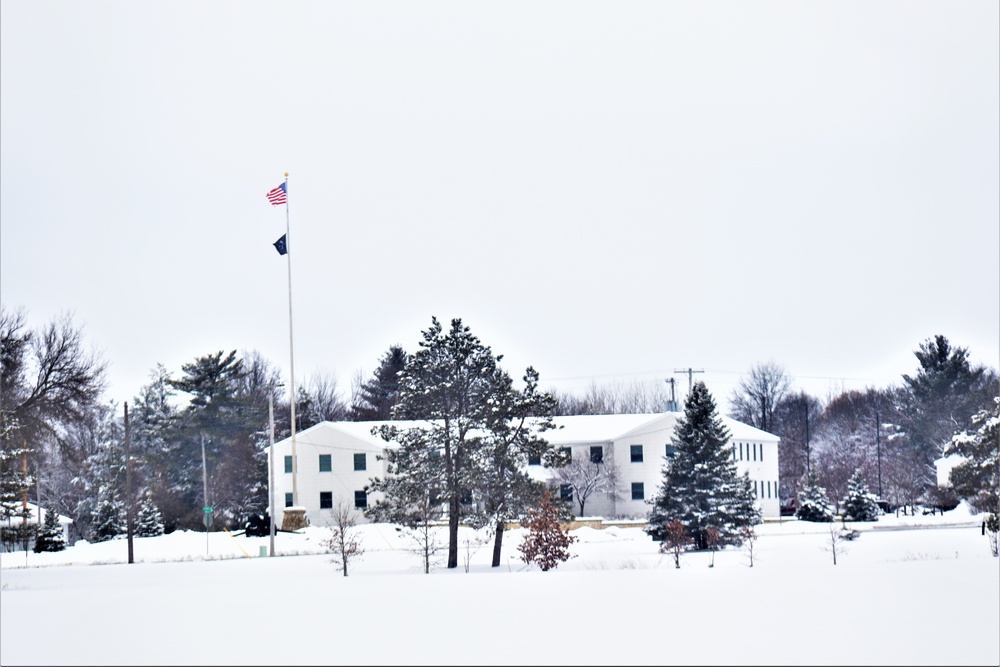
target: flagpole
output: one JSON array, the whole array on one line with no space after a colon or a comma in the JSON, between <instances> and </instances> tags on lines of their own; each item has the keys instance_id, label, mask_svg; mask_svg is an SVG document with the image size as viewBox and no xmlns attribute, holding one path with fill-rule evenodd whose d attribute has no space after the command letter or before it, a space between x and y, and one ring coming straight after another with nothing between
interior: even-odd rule
<instances>
[{"instance_id":1,"label":"flagpole","mask_svg":"<svg viewBox=\"0 0 1000 667\"><path fill-rule=\"evenodd\" d=\"M296 386L294 376L294 354L292 318L292 299L290 225L288 194L288 172L285 172L286 216L286 243L288 264L289 314L290 379L290 408L291 430L292 465L292 504L298 507L297 480L296 429Z\"/></svg>"}]
</instances>

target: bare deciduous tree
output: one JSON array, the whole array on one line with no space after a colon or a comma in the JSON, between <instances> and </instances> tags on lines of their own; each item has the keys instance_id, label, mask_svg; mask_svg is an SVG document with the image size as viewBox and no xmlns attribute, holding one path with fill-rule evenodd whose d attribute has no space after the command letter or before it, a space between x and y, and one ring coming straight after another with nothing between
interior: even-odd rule
<instances>
[{"instance_id":1,"label":"bare deciduous tree","mask_svg":"<svg viewBox=\"0 0 1000 667\"><path fill-rule=\"evenodd\" d=\"M619 500L623 497L619 487L619 470L613 458L607 458L599 463L587 459L575 459L565 466L553 469L554 477L559 484L572 488L574 500L579 505L579 516L585 516L585 506L588 499L596 493L601 493L614 500Z\"/></svg>"},{"instance_id":2,"label":"bare deciduous tree","mask_svg":"<svg viewBox=\"0 0 1000 667\"><path fill-rule=\"evenodd\" d=\"M360 536L356 535L354 529L357 524L357 515L354 509L345 501L341 499L332 511L331 535L326 544L334 554L331 561L342 567L343 576L348 576L348 563L364 554Z\"/></svg>"},{"instance_id":3,"label":"bare deciduous tree","mask_svg":"<svg viewBox=\"0 0 1000 667\"><path fill-rule=\"evenodd\" d=\"M773 427L773 415L777 406L789 391L791 382L781 366L772 361L755 365L750 370L749 377L742 379L730 397L731 417L765 431L770 432Z\"/></svg>"},{"instance_id":4,"label":"bare deciduous tree","mask_svg":"<svg viewBox=\"0 0 1000 667\"><path fill-rule=\"evenodd\" d=\"M440 560L439 555L448 548L447 540L441 537L442 527L432 524L428 519L410 527L397 528L399 530L406 531L405 535L412 545L410 551L420 556L425 574L429 574L433 566L438 565Z\"/></svg>"},{"instance_id":5,"label":"bare deciduous tree","mask_svg":"<svg viewBox=\"0 0 1000 667\"><path fill-rule=\"evenodd\" d=\"M748 557L749 567L753 568L756 550L755 547L758 535L753 525L746 525L741 528L740 534L743 540L743 547Z\"/></svg>"},{"instance_id":6,"label":"bare deciduous tree","mask_svg":"<svg viewBox=\"0 0 1000 667\"><path fill-rule=\"evenodd\" d=\"M680 556L688 547L692 543L692 539L687 533L685 526L676 518L666 524L665 530L659 548L660 553L670 554L674 561L675 568L680 569Z\"/></svg>"}]
</instances>

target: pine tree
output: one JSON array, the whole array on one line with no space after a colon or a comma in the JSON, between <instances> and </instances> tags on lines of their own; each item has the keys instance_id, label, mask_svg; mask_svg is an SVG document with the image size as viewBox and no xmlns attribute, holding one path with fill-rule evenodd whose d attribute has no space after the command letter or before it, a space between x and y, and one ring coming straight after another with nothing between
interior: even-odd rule
<instances>
[{"instance_id":1,"label":"pine tree","mask_svg":"<svg viewBox=\"0 0 1000 667\"><path fill-rule=\"evenodd\" d=\"M741 480L732 457L729 433L718 416L714 400L703 382L694 384L685 402L685 414L678 420L672 440L676 452L674 457L666 461L663 471L663 482L653 504L645 531L655 539L663 541L669 522L677 520L682 523L698 549L703 550L708 547L707 529L712 527L719 531L721 541L725 544L741 543L740 528L760 522L760 512L756 507L749 479Z\"/></svg>"},{"instance_id":2,"label":"pine tree","mask_svg":"<svg viewBox=\"0 0 1000 667\"><path fill-rule=\"evenodd\" d=\"M495 418L493 402L505 374L498 365L503 356L496 356L456 317L447 334L435 316L430 328L424 332L419 351L410 357L400 377L399 400L393 410L393 419L422 420L426 425L401 429L391 426L378 431L382 438L399 442L400 449L386 451L386 459L397 477L410 475L409 464L429 465L431 476L440 481L440 501L447 505L449 540L447 568L458 567L458 530L461 519L473 511L482 474L483 432ZM372 481L372 488L380 490L378 481Z\"/></svg>"},{"instance_id":3,"label":"pine tree","mask_svg":"<svg viewBox=\"0 0 1000 667\"><path fill-rule=\"evenodd\" d=\"M952 435L969 426L972 418L980 409L989 409L992 397L997 394L997 376L985 367L970 365L968 348L953 347L946 336L938 335L923 342L914 353L920 365L915 375L902 375L906 391L902 407L902 425L907 435L913 462L924 473L926 485L933 486L933 461L939 457Z\"/></svg>"},{"instance_id":4,"label":"pine tree","mask_svg":"<svg viewBox=\"0 0 1000 667\"><path fill-rule=\"evenodd\" d=\"M47 552L56 552L64 550L67 546L64 532L62 527L59 522L57 512L50 510L44 510L45 516L42 528L40 528L35 541L34 550L36 553Z\"/></svg>"},{"instance_id":5,"label":"pine tree","mask_svg":"<svg viewBox=\"0 0 1000 667\"><path fill-rule=\"evenodd\" d=\"M530 510L524 524L528 531L518 548L523 562L537 564L542 571L553 569L560 563L574 557L567 548L578 539L570 535L568 530L563 530L559 524L561 509L554 499L551 491L544 491L537 507Z\"/></svg>"},{"instance_id":6,"label":"pine tree","mask_svg":"<svg viewBox=\"0 0 1000 667\"><path fill-rule=\"evenodd\" d=\"M881 514L881 510L874 494L870 493L869 489L862 478L862 472L860 467L849 480L847 494L844 500L844 514L846 519L857 521L876 521Z\"/></svg>"},{"instance_id":7,"label":"pine tree","mask_svg":"<svg viewBox=\"0 0 1000 667\"><path fill-rule=\"evenodd\" d=\"M135 521L135 535L138 537L154 537L164 534L164 528L162 515L147 491L141 499Z\"/></svg>"},{"instance_id":8,"label":"pine tree","mask_svg":"<svg viewBox=\"0 0 1000 667\"><path fill-rule=\"evenodd\" d=\"M556 398L538 390L539 374L534 368L528 367L523 378L526 387L522 390L514 389L510 376L503 372L498 373L495 393L491 403L492 409L483 434L483 446L480 451L478 487L482 493L484 506L475 523L480 526L492 523L494 530L494 546L491 567L500 567L502 544L506 522L523 516L524 512L537 503L544 488L526 472L530 457L537 457L544 465L557 467L564 462L564 457L544 439L544 432L554 428L551 416L556 406Z\"/></svg>"},{"instance_id":9,"label":"pine tree","mask_svg":"<svg viewBox=\"0 0 1000 667\"><path fill-rule=\"evenodd\" d=\"M833 511L825 489L819 485L815 473L810 471L805 484L799 495L800 506L796 512L796 517L801 520L815 522L833 522Z\"/></svg>"}]
</instances>

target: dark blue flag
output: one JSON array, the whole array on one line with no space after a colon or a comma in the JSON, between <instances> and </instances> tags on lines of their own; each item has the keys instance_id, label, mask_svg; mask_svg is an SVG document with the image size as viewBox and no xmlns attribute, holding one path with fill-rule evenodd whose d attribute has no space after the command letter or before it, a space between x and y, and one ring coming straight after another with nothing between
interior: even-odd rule
<instances>
[{"instance_id":1,"label":"dark blue flag","mask_svg":"<svg viewBox=\"0 0 1000 667\"><path fill-rule=\"evenodd\" d=\"M286 235L283 235L273 244L281 256L287 254L287 244Z\"/></svg>"}]
</instances>

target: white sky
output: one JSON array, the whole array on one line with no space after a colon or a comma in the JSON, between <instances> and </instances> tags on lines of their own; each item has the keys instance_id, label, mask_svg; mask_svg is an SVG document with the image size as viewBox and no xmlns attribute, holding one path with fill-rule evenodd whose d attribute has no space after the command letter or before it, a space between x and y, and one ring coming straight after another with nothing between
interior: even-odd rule
<instances>
[{"instance_id":1,"label":"white sky","mask_svg":"<svg viewBox=\"0 0 1000 667\"><path fill-rule=\"evenodd\" d=\"M506 532L500 568L491 568L492 545L475 547L479 535L463 527L458 569L437 566L425 576L410 543L387 523L358 527L364 553L350 565L345 579L322 545L330 531L318 526L275 536L276 558L258 557L269 538L183 531L134 541L135 564L127 565L127 541L80 543L60 553L0 554L0 663L23 665L363 665L996 665L1000 659L1000 607L997 603L1000 571L975 518L964 504L943 516L881 517L877 522L850 524L861 533L855 541L840 543L836 566L829 550L829 525L786 520L759 526L752 569L745 549L728 548L715 554L715 566L709 570L710 552L683 554L680 570L640 528L577 529L572 558L547 573L519 561L520 529Z\"/></svg>"},{"instance_id":2,"label":"white sky","mask_svg":"<svg viewBox=\"0 0 1000 667\"><path fill-rule=\"evenodd\" d=\"M218 350L259 351L288 374L289 339L287 260L271 246L285 231L285 210L268 204L264 194L289 174L295 376L300 384L316 373L335 373L345 391L357 371L367 378L392 343L413 351L432 317L463 319L516 377L533 364L546 387L574 390L591 382L688 381L677 369L694 367L721 403L753 364L775 360L805 389L823 398L832 390L891 385L916 368L913 349L937 333L970 350L973 362L1000 368L1000 5L995 2L403 2L71 2L4 0L0 8L0 282L4 307L23 307L36 327L67 311L110 363L110 399L132 399L158 361L178 376L182 364Z\"/></svg>"}]
</instances>

